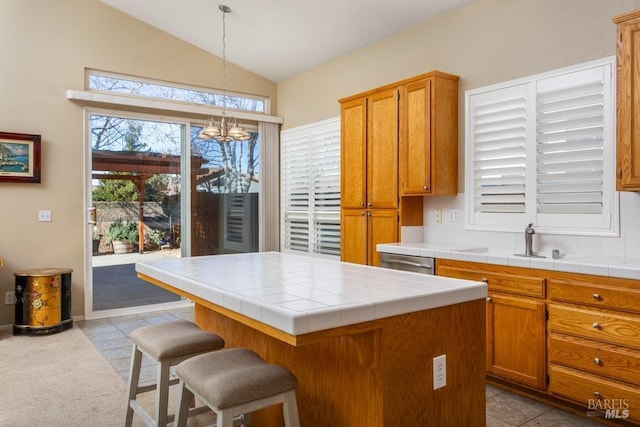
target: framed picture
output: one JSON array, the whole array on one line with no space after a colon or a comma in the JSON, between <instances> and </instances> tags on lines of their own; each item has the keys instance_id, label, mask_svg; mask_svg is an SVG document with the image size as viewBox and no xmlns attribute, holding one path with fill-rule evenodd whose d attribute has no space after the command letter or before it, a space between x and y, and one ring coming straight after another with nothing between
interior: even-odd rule
<instances>
[{"instance_id":1,"label":"framed picture","mask_svg":"<svg viewBox=\"0 0 640 427\"><path fill-rule=\"evenodd\" d=\"M0 132L0 182L19 182L40 183L41 177L41 135Z\"/></svg>"}]
</instances>

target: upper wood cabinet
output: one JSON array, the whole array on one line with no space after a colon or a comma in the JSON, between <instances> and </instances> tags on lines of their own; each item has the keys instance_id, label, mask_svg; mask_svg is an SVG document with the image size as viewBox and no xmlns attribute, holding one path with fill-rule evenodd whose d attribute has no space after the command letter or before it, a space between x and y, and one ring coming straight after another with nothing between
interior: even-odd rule
<instances>
[{"instance_id":1,"label":"upper wood cabinet","mask_svg":"<svg viewBox=\"0 0 640 427\"><path fill-rule=\"evenodd\" d=\"M388 89L373 94L368 97L367 126L367 208L398 208L398 89Z\"/></svg>"},{"instance_id":2,"label":"upper wood cabinet","mask_svg":"<svg viewBox=\"0 0 640 427\"><path fill-rule=\"evenodd\" d=\"M457 193L457 89L458 77L435 71L341 99L341 260L378 265L377 243L398 242L401 226L418 226L423 224L423 198L416 196Z\"/></svg>"},{"instance_id":3,"label":"upper wood cabinet","mask_svg":"<svg viewBox=\"0 0 640 427\"><path fill-rule=\"evenodd\" d=\"M387 89L344 102L341 109L341 204L342 208L398 208L398 89Z\"/></svg>"},{"instance_id":4,"label":"upper wood cabinet","mask_svg":"<svg viewBox=\"0 0 640 427\"><path fill-rule=\"evenodd\" d=\"M457 195L458 127L458 111L457 107L458 93L458 76L435 72L428 77L402 85L400 112L400 195Z\"/></svg>"},{"instance_id":5,"label":"upper wood cabinet","mask_svg":"<svg viewBox=\"0 0 640 427\"><path fill-rule=\"evenodd\" d=\"M344 102L341 106L341 208L365 208L366 200L366 178L367 174L366 163L366 155L367 149L366 138L367 124L366 126L367 98L363 97Z\"/></svg>"},{"instance_id":6,"label":"upper wood cabinet","mask_svg":"<svg viewBox=\"0 0 640 427\"><path fill-rule=\"evenodd\" d=\"M640 57L640 9L632 12L614 17L613 21L617 24L617 102L616 189L620 191L640 191Z\"/></svg>"}]
</instances>

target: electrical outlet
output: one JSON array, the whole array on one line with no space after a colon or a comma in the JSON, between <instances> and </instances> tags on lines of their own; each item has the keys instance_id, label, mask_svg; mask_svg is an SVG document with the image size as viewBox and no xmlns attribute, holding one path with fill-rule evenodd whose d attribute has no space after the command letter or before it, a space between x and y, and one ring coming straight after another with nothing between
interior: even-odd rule
<instances>
[{"instance_id":1,"label":"electrical outlet","mask_svg":"<svg viewBox=\"0 0 640 427\"><path fill-rule=\"evenodd\" d=\"M52 220L52 215L50 210L39 210L38 213L38 221L41 222L51 222Z\"/></svg>"},{"instance_id":2,"label":"electrical outlet","mask_svg":"<svg viewBox=\"0 0 640 427\"><path fill-rule=\"evenodd\" d=\"M449 222L458 222L460 221L459 214L459 210L457 209L450 209L448 212L448 218Z\"/></svg>"},{"instance_id":3,"label":"electrical outlet","mask_svg":"<svg viewBox=\"0 0 640 427\"><path fill-rule=\"evenodd\" d=\"M433 390L435 390L446 386L446 355L441 355L433 358Z\"/></svg>"},{"instance_id":4,"label":"electrical outlet","mask_svg":"<svg viewBox=\"0 0 640 427\"><path fill-rule=\"evenodd\" d=\"M9 305L10 304L15 304L15 296L14 292L10 291L5 293L5 304Z\"/></svg>"},{"instance_id":5,"label":"electrical outlet","mask_svg":"<svg viewBox=\"0 0 640 427\"><path fill-rule=\"evenodd\" d=\"M443 209L439 208L435 210L435 222L438 223L442 223L442 210Z\"/></svg>"}]
</instances>

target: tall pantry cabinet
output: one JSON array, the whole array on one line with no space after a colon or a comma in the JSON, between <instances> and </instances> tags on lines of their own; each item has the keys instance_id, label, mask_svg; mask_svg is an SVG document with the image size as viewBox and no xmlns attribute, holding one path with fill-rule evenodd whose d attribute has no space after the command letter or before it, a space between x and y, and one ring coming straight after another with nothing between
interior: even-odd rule
<instances>
[{"instance_id":1,"label":"tall pantry cabinet","mask_svg":"<svg viewBox=\"0 0 640 427\"><path fill-rule=\"evenodd\" d=\"M617 27L616 51L617 61L617 91L616 96L617 112L616 175L616 190L621 191L640 191L640 35L640 9L614 17L613 20Z\"/></svg>"},{"instance_id":2,"label":"tall pantry cabinet","mask_svg":"<svg viewBox=\"0 0 640 427\"><path fill-rule=\"evenodd\" d=\"M339 100L341 108L341 261L379 266L379 256L375 248L378 243L399 242L401 225L422 225L422 195L457 194L457 89L458 77L435 71Z\"/></svg>"}]
</instances>

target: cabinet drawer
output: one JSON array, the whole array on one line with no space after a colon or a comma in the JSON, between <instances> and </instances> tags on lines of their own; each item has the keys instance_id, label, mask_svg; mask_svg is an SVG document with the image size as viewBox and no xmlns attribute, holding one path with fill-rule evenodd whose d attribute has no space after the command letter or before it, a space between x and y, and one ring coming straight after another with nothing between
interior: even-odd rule
<instances>
[{"instance_id":1,"label":"cabinet drawer","mask_svg":"<svg viewBox=\"0 0 640 427\"><path fill-rule=\"evenodd\" d=\"M576 280L565 280L549 279L548 292L550 299L554 300L571 302L590 305L607 309L615 309L636 312L640 312L640 283L637 289L626 286L615 286L614 279L608 279L610 283L599 284ZM628 284L633 282L623 281Z\"/></svg>"},{"instance_id":2,"label":"cabinet drawer","mask_svg":"<svg viewBox=\"0 0 640 427\"><path fill-rule=\"evenodd\" d=\"M506 292L520 295L544 298L546 278L530 275L512 269L512 267L492 266L485 264L474 264L467 262L438 260L436 271L437 275L486 282L490 291Z\"/></svg>"},{"instance_id":3,"label":"cabinet drawer","mask_svg":"<svg viewBox=\"0 0 640 427\"><path fill-rule=\"evenodd\" d=\"M557 363L627 382L634 382L640 384L640 351L604 343L587 340L575 337L551 333L549 337L549 350L548 355L549 363Z\"/></svg>"},{"instance_id":4,"label":"cabinet drawer","mask_svg":"<svg viewBox=\"0 0 640 427\"><path fill-rule=\"evenodd\" d=\"M550 378L549 391L553 394L571 399L583 405L586 412L598 409L602 412L608 408L621 417L627 416L636 422L640 420L640 390L636 387L632 387L594 375L559 366L551 365L549 371Z\"/></svg>"},{"instance_id":5,"label":"cabinet drawer","mask_svg":"<svg viewBox=\"0 0 640 427\"><path fill-rule=\"evenodd\" d=\"M588 310L575 307L556 304L549 304L549 331L563 332L572 335L576 335L597 340L631 347L640 348L640 318L632 315L627 315L601 310Z\"/></svg>"}]
</instances>

